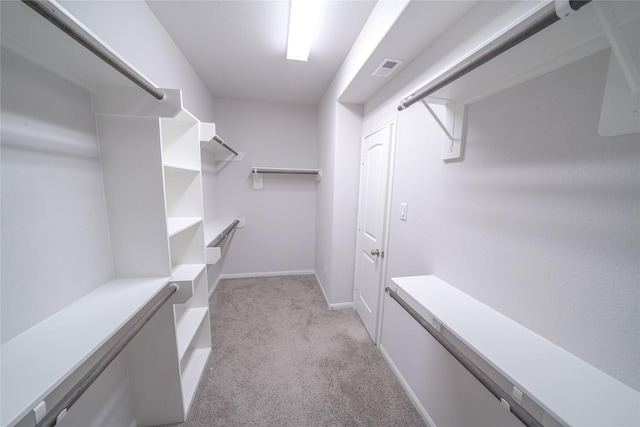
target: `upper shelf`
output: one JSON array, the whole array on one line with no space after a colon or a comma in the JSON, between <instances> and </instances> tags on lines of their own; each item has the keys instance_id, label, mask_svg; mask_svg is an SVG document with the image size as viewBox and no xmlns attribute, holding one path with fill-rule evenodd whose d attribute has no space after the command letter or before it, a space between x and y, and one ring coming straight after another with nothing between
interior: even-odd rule
<instances>
[{"instance_id":1,"label":"upper shelf","mask_svg":"<svg viewBox=\"0 0 640 427\"><path fill-rule=\"evenodd\" d=\"M169 282L169 278L141 278L139 279L118 279L107 283L21 334L2 345L1 369L2 373L1 391L2 399L2 427L15 425L50 393L74 372L108 341L113 337ZM90 322L79 322L78 319L95 319Z\"/></svg>"},{"instance_id":2,"label":"upper shelf","mask_svg":"<svg viewBox=\"0 0 640 427\"><path fill-rule=\"evenodd\" d=\"M593 4L587 4L582 8L559 22L548 27L463 76L428 96L430 100L454 100L460 103L468 104L524 82L606 48L610 46L597 15ZM535 18L553 6L554 2L531 2L532 9L522 17L490 39L478 40L476 47L448 66L446 70L453 69L467 63L478 54L497 41L517 31L518 26ZM615 14L621 26L637 26L637 21L640 16L640 9L635 2L618 1L613 3ZM437 81L446 71L435 75L426 82L425 87Z\"/></svg>"},{"instance_id":3,"label":"upper shelf","mask_svg":"<svg viewBox=\"0 0 640 427\"><path fill-rule=\"evenodd\" d=\"M201 148L205 148L214 153L216 160L225 161L239 161L243 159L245 153L237 151L228 145L216 132L216 128L214 123L205 123L201 122L199 125Z\"/></svg>"},{"instance_id":4,"label":"upper shelf","mask_svg":"<svg viewBox=\"0 0 640 427\"><path fill-rule=\"evenodd\" d=\"M172 117L181 110L182 102L180 90L164 89L156 89L164 94L164 100L159 100L152 96L45 18L21 1L0 1L1 30L0 40L3 47L16 54L91 92L93 114L142 116L149 117ZM91 40L90 44L100 50L104 56L114 59L151 87L156 88L153 84L108 45L89 30L57 3L47 3L42 7L58 9L55 14L58 18L65 20L88 36Z\"/></svg>"},{"instance_id":5,"label":"upper shelf","mask_svg":"<svg viewBox=\"0 0 640 427\"><path fill-rule=\"evenodd\" d=\"M515 385L546 411L564 425L581 426L617 426L638 425L640 413L640 393L587 363L558 346L434 276L417 276L391 279L398 285L397 294L428 321L433 318Z\"/></svg>"}]
</instances>

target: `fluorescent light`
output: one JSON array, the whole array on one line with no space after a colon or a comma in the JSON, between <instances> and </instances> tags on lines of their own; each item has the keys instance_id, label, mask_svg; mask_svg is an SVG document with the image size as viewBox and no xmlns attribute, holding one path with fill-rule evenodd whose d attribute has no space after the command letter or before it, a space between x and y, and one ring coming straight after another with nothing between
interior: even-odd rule
<instances>
[{"instance_id":1,"label":"fluorescent light","mask_svg":"<svg viewBox=\"0 0 640 427\"><path fill-rule=\"evenodd\" d=\"M320 12L323 0L291 0L291 5L288 40L287 55L287 59L302 61L307 61L319 19Z\"/></svg>"}]
</instances>

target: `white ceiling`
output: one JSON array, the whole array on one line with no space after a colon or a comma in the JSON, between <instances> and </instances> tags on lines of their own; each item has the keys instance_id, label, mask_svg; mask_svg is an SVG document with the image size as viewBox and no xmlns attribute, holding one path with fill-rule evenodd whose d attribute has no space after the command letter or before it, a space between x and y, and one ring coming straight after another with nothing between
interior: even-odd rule
<instances>
[{"instance_id":1,"label":"white ceiling","mask_svg":"<svg viewBox=\"0 0 640 427\"><path fill-rule=\"evenodd\" d=\"M325 2L319 26L308 62L290 61L286 59L286 52L289 12L289 2L285 0L277 1L157 1L147 0L148 5L192 65L214 97L262 100L300 104L317 105L352 46L375 4L374 0L345 0Z\"/></svg>"}]
</instances>

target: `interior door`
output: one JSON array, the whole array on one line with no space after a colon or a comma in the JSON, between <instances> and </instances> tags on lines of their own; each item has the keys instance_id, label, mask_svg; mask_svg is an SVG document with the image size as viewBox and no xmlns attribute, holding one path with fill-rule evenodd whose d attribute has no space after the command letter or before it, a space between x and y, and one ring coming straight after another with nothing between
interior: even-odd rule
<instances>
[{"instance_id":1,"label":"interior door","mask_svg":"<svg viewBox=\"0 0 640 427\"><path fill-rule=\"evenodd\" d=\"M376 341L383 264L385 236L385 226L387 206L387 192L389 168L389 154L393 132L393 122L363 137L361 156L360 191L359 200L357 234L354 293L354 307L374 342Z\"/></svg>"}]
</instances>

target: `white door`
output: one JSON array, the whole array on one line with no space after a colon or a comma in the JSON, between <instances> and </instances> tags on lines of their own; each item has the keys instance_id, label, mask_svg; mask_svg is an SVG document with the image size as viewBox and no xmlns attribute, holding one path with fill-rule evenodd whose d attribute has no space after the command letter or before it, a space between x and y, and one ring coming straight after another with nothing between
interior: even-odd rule
<instances>
[{"instance_id":1,"label":"white door","mask_svg":"<svg viewBox=\"0 0 640 427\"><path fill-rule=\"evenodd\" d=\"M387 192L389 168L389 154L393 133L393 123L390 123L363 138L361 154L360 192L359 198L354 292L354 306L372 339L376 341L383 263L385 236L385 215L387 208Z\"/></svg>"}]
</instances>

